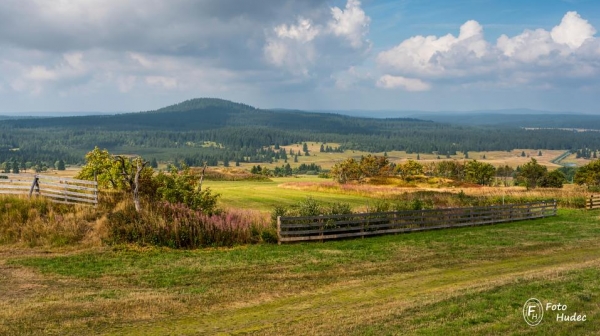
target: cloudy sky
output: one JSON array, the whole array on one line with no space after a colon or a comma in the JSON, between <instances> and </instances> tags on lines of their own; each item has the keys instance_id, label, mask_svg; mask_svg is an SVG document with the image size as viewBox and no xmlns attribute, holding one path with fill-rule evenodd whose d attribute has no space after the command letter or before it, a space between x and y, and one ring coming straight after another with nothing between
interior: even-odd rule
<instances>
[{"instance_id":1,"label":"cloudy sky","mask_svg":"<svg viewBox=\"0 0 600 336\"><path fill-rule=\"evenodd\" d=\"M42 111L134 111L149 110L197 97L218 97L265 108L407 110L435 111L522 108L600 113L600 24L600 2L596 0L555 0L533 1L511 0L302 0L7 0L1 0L0 8L0 113Z\"/></svg>"}]
</instances>

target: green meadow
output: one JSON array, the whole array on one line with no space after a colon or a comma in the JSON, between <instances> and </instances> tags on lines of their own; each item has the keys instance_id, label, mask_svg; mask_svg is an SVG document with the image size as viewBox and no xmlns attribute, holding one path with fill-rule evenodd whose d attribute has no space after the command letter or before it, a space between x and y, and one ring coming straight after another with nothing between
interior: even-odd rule
<instances>
[{"instance_id":1,"label":"green meadow","mask_svg":"<svg viewBox=\"0 0 600 336\"><path fill-rule=\"evenodd\" d=\"M100 334L105 335L301 335L455 335L523 334L534 335L588 335L600 333L600 221L598 212L579 210L560 210L558 217L505 224L319 243L276 245L265 244L195 250L177 250L128 246L50 249L0 246L0 334L13 335L45 334L58 335ZM587 322L557 322L550 311L539 326L529 327L522 318L522 306L531 296L542 301L567 304L567 313L586 314ZM230 190L222 196L233 200L240 191ZM257 202L265 207L272 199Z\"/></svg>"}]
</instances>

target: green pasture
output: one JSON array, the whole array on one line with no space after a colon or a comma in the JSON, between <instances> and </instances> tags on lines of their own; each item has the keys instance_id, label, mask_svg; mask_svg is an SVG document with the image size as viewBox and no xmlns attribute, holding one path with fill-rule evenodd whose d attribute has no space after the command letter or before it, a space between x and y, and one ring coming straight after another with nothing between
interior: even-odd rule
<instances>
[{"instance_id":1,"label":"green pasture","mask_svg":"<svg viewBox=\"0 0 600 336\"><path fill-rule=\"evenodd\" d=\"M580 210L560 210L558 217L504 224L349 240L285 245L256 245L188 251L128 246L59 250L39 250L0 246L0 334L15 335L41 334L58 335L97 334L118 335L483 335L525 334L530 335L592 335L600 333L600 223L599 213ZM587 314L587 322L558 323L550 312L538 327L530 327L523 321L522 306L532 296L545 302L560 302L568 306L567 313Z\"/></svg>"},{"instance_id":2,"label":"green pasture","mask_svg":"<svg viewBox=\"0 0 600 336\"><path fill-rule=\"evenodd\" d=\"M280 205L291 206L308 197L327 203L342 202L348 203L353 207L357 207L366 206L375 200L372 198L354 195L341 194L328 192L312 191L290 189L281 187L281 184L289 182L315 182L332 181L329 179L322 179L315 176L303 176L301 177L271 178L273 181L204 181L203 187L209 187L215 192L220 194L219 205L226 208L243 208L254 209L264 211L271 211L275 205Z\"/></svg>"}]
</instances>

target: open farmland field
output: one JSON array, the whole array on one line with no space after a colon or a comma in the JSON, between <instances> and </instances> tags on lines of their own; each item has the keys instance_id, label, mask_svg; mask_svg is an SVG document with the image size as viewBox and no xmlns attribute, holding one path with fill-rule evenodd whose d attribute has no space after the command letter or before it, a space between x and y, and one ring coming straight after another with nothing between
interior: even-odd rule
<instances>
[{"instance_id":1,"label":"open farmland field","mask_svg":"<svg viewBox=\"0 0 600 336\"><path fill-rule=\"evenodd\" d=\"M295 204L309 196L317 200L328 203L341 202L345 202L354 207L361 207L367 205L374 200L366 195L354 194L346 194L335 192L308 190L300 190L283 187L287 183L294 183L300 181L318 183L330 180L313 177L288 177L286 178L272 178L271 182L241 181L205 181L203 185L210 188L221 195L220 200L220 204L227 208L244 208L255 209L265 211L271 211L275 205L279 205L290 206Z\"/></svg>"},{"instance_id":2,"label":"open farmland field","mask_svg":"<svg viewBox=\"0 0 600 336\"><path fill-rule=\"evenodd\" d=\"M552 334L587 335L600 333L600 226L599 213L576 210L561 210L558 217L507 224L322 243L283 245L260 245L190 251L149 248L122 247L81 249L27 249L5 246L0 248L0 333L9 335L32 334L185 335L228 334L289 335L324 334L336 335L477 334ZM523 321L522 306L532 296L542 301L567 304L567 313L586 314L586 322L559 323L549 311L540 325L531 328Z\"/></svg>"},{"instance_id":3,"label":"open farmland field","mask_svg":"<svg viewBox=\"0 0 600 336\"><path fill-rule=\"evenodd\" d=\"M533 157L542 165L547 166L550 170L560 168L560 165L552 163L551 161L566 152L562 150L542 150L542 156L539 156L539 150L529 149L516 149L511 151L490 151L482 152L468 151L469 160L476 160L489 163L495 166L502 166L507 165L513 167L527 163ZM343 153L323 153L319 152L321 143L315 142L307 142L310 156L298 156L298 163L293 163L293 157L288 158L288 161L292 167L304 163L308 164L313 163L320 165L325 169L330 169L333 165L350 157L360 159L361 156L370 154L374 155L383 156L385 152L372 153L354 150L347 150ZM453 159L461 160L465 159L463 153L457 151L457 155L451 155L449 159L445 155L429 154L419 153L419 158L422 163L434 161ZM391 162L398 163L404 162L409 159L417 160L417 153L408 154L404 151L389 151L387 154ZM288 151L291 149L295 152L302 151L302 145L298 144L287 146L280 146ZM269 164L262 163L259 165L271 168L285 164L283 160ZM257 163L241 163L241 167L250 168ZM340 144L328 143L329 146L336 148ZM581 161L576 161L579 166L587 162ZM521 153L525 152L526 156L522 158Z\"/></svg>"}]
</instances>

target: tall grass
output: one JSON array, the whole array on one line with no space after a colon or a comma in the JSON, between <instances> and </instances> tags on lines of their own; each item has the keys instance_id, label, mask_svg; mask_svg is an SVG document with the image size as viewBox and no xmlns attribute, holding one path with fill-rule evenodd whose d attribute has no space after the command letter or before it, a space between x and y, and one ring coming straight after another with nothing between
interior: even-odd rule
<instances>
[{"instance_id":1,"label":"tall grass","mask_svg":"<svg viewBox=\"0 0 600 336\"><path fill-rule=\"evenodd\" d=\"M257 211L232 209L212 215L193 210L184 205L162 202L145 204L143 212L136 212L128 195L117 192L102 192L98 208L88 206L56 204L44 198L32 198L9 196L0 197L0 244L21 244L29 246L60 246L84 243L97 245L104 243L137 243L143 245L155 245L176 248L195 248L209 246L229 246L240 244L267 242L277 242L276 230L269 222L268 216Z\"/></svg>"},{"instance_id":2,"label":"tall grass","mask_svg":"<svg viewBox=\"0 0 600 336\"><path fill-rule=\"evenodd\" d=\"M15 196L1 196L0 201L0 244L23 244L29 246L38 246L42 245L61 246L82 242L88 238L94 227L95 222L100 218L95 208L73 205L55 204L44 198L35 198L31 199Z\"/></svg>"},{"instance_id":3,"label":"tall grass","mask_svg":"<svg viewBox=\"0 0 600 336\"><path fill-rule=\"evenodd\" d=\"M107 224L108 234L105 240L108 244L123 243L137 243L143 245L167 246L173 248L195 248L213 246L231 246L239 244L266 242L276 242L276 230L268 221L268 216L256 211L235 209L210 215L189 208L182 204L173 204L165 202L159 202L140 213L136 212L132 205L128 204L122 209L109 214Z\"/></svg>"},{"instance_id":4,"label":"tall grass","mask_svg":"<svg viewBox=\"0 0 600 336\"><path fill-rule=\"evenodd\" d=\"M506 203L522 203L538 201L547 201L556 200L559 206L565 208L584 208L589 192L583 188L567 184L564 188L542 188L527 190L523 187L450 187L437 187L419 186L401 187L389 185L354 184L340 184L333 182L288 182L280 186L289 189L364 196L382 199L393 203L402 202L410 203L417 200L440 207L492 205Z\"/></svg>"}]
</instances>

